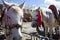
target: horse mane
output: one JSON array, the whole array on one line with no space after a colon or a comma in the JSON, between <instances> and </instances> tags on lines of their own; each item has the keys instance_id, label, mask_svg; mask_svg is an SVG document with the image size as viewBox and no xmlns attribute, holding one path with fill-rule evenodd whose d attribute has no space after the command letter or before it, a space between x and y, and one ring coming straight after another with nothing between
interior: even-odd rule
<instances>
[{"instance_id":1,"label":"horse mane","mask_svg":"<svg viewBox=\"0 0 60 40\"><path fill-rule=\"evenodd\" d=\"M53 13L55 18L58 19L58 15L56 14L58 14L57 9L54 5L50 5L49 8L50 9L51 9Z\"/></svg>"}]
</instances>

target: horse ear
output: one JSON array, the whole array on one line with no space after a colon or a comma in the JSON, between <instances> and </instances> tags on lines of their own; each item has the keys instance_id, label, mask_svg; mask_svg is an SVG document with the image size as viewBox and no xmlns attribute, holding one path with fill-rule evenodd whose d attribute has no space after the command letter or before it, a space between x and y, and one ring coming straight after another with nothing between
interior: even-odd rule
<instances>
[{"instance_id":1,"label":"horse ear","mask_svg":"<svg viewBox=\"0 0 60 40\"><path fill-rule=\"evenodd\" d=\"M24 9L25 5L25 1L20 5L18 6L23 9Z\"/></svg>"},{"instance_id":2,"label":"horse ear","mask_svg":"<svg viewBox=\"0 0 60 40\"><path fill-rule=\"evenodd\" d=\"M2 0L4 6L7 8L9 7L9 4L4 0Z\"/></svg>"}]
</instances>

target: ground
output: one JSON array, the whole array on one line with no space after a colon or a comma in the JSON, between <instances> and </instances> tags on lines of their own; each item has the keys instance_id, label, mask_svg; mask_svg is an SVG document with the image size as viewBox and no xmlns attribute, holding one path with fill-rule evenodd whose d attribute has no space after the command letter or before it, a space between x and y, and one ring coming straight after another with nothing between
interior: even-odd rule
<instances>
[{"instance_id":1,"label":"ground","mask_svg":"<svg viewBox=\"0 0 60 40\"><path fill-rule=\"evenodd\" d=\"M36 32L36 28L32 28L31 26L31 22L25 22L27 23L23 23L23 27L22 32L23 32L27 33ZM24 34L23 35L23 39L22 37L23 40L30 39L31 37L31 36Z\"/></svg>"}]
</instances>

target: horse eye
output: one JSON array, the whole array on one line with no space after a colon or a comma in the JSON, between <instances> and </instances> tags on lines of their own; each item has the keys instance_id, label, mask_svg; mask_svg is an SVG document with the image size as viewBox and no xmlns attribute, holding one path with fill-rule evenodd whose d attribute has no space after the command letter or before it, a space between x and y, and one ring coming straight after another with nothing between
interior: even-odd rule
<instances>
[{"instance_id":1,"label":"horse eye","mask_svg":"<svg viewBox=\"0 0 60 40\"><path fill-rule=\"evenodd\" d=\"M13 11L14 13L18 13L17 12L14 8Z\"/></svg>"}]
</instances>

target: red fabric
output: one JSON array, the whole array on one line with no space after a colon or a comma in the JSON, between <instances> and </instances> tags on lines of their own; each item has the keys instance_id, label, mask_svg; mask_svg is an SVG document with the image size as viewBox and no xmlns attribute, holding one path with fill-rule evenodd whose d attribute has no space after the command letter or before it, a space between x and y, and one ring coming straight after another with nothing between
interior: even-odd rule
<instances>
[{"instance_id":1,"label":"red fabric","mask_svg":"<svg viewBox=\"0 0 60 40\"><path fill-rule=\"evenodd\" d=\"M39 28L42 23L42 16L40 11L38 9L38 24Z\"/></svg>"}]
</instances>

